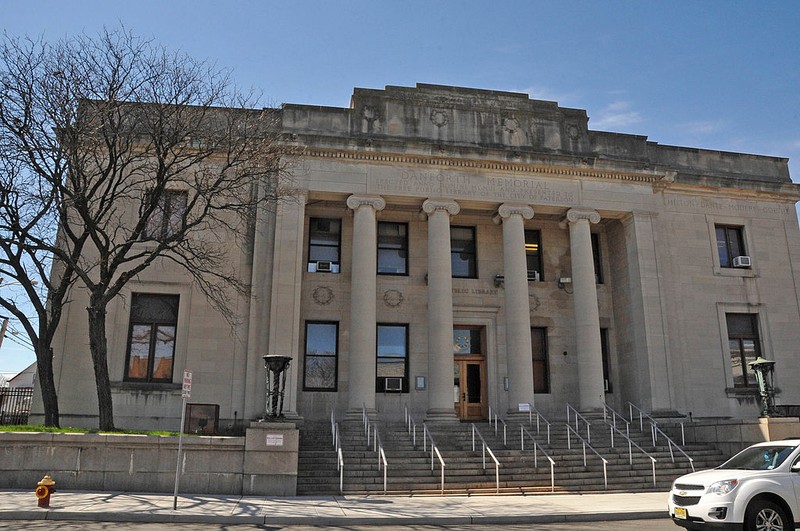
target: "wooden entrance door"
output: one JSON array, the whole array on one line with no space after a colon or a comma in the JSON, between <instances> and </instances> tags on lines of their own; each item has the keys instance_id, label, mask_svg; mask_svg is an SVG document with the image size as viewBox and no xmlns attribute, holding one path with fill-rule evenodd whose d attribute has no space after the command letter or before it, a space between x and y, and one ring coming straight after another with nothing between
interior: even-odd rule
<instances>
[{"instance_id":1,"label":"wooden entrance door","mask_svg":"<svg viewBox=\"0 0 800 531\"><path fill-rule=\"evenodd\" d=\"M481 360L461 360L457 359L454 363L454 395L456 416L462 420L481 420L485 418L484 410L486 405L485 394L485 362Z\"/></svg>"},{"instance_id":2,"label":"wooden entrance door","mask_svg":"<svg viewBox=\"0 0 800 531\"><path fill-rule=\"evenodd\" d=\"M484 350L484 329L480 327L455 325L454 330L454 403L456 416L462 420L477 420L486 419L488 404L486 397L486 368Z\"/></svg>"}]
</instances>

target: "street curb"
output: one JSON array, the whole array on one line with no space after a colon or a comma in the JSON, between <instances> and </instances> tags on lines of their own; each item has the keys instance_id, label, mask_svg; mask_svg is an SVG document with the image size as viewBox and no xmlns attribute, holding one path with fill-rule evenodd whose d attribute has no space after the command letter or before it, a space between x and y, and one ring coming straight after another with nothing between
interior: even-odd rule
<instances>
[{"instance_id":1,"label":"street curb","mask_svg":"<svg viewBox=\"0 0 800 531\"><path fill-rule=\"evenodd\" d=\"M497 525L616 521L640 519L665 519L670 516L665 510L630 513L584 513L532 515L486 516L452 516L368 517L293 517L197 515L186 514L125 512L102 512L12 511L0 512L0 520L32 520L166 523L277 525L337 526L366 525L375 526L406 525Z\"/></svg>"}]
</instances>

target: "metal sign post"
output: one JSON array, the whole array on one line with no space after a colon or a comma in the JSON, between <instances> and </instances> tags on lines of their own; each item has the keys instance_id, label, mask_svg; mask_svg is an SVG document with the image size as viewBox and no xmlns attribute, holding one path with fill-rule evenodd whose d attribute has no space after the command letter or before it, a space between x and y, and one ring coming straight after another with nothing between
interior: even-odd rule
<instances>
[{"instance_id":1,"label":"metal sign post","mask_svg":"<svg viewBox=\"0 0 800 531\"><path fill-rule=\"evenodd\" d=\"M173 510L177 510L177 498L179 483L181 458L182 454L182 437L184 430L185 421L186 403L187 399L191 397L192 371L185 370L183 374L182 393L182 406L178 449L174 489L173 504Z\"/></svg>"}]
</instances>

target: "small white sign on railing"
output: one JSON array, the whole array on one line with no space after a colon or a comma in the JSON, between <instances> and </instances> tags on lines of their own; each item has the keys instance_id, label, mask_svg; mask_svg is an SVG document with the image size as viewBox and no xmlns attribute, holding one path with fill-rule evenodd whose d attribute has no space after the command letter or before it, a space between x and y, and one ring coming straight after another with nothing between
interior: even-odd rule
<instances>
[{"instance_id":1,"label":"small white sign on railing","mask_svg":"<svg viewBox=\"0 0 800 531\"><path fill-rule=\"evenodd\" d=\"M518 411L521 412L529 412L531 411L531 407L529 403L519 403L518 406Z\"/></svg>"}]
</instances>

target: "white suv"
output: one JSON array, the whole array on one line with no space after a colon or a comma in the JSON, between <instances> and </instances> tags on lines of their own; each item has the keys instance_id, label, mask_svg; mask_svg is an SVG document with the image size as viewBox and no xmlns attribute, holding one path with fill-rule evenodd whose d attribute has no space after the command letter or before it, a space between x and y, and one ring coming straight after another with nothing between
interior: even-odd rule
<instances>
[{"instance_id":1,"label":"white suv","mask_svg":"<svg viewBox=\"0 0 800 531\"><path fill-rule=\"evenodd\" d=\"M765 442L748 447L717 468L685 475L674 481L668 503L670 516L677 525L690 529L732 529L750 531L781 531L795 529L795 522L800 520L800 439L789 439L782 441Z\"/></svg>"}]
</instances>

